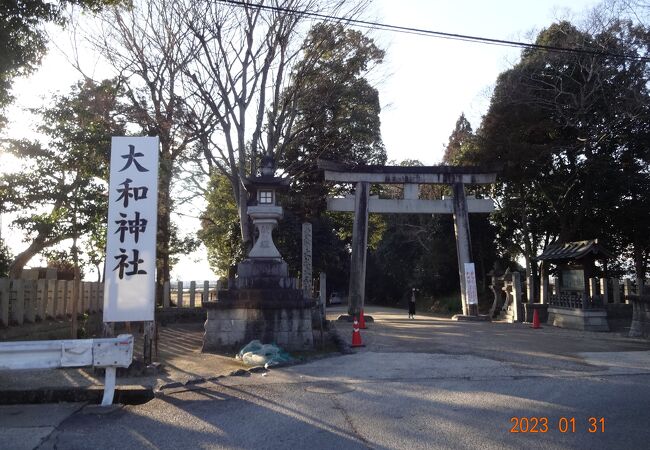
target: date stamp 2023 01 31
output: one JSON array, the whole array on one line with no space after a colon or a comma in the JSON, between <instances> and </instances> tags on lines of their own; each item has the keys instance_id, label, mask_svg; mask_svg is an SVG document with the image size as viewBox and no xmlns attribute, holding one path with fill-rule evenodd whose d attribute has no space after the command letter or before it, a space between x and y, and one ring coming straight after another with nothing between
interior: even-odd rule
<instances>
[{"instance_id":1,"label":"date stamp 2023 01 31","mask_svg":"<svg viewBox=\"0 0 650 450\"><path fill-rule=\"evenodd\" d=\"M572 433L579 432L585 429L589 433L605 433L605 417L589 417L584 421L576 420L576 417L560 417L556 419L550 419L547 417L512 417L510 421L512 425L510 429L510 433L546 433L556 431L563 433Z\"/></svg>"}]
</instances>

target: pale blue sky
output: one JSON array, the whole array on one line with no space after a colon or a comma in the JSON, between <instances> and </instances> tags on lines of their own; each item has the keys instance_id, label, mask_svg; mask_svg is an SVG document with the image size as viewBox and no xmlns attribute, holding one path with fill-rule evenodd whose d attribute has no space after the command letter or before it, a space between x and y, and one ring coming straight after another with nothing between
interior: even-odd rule
<instances>
[{"instance_id":1,"label":"pale blue sky","mask_svg":"<svg viewBox=\"0 0 650 450\"><path fill-rule=\"evenodd\" d=\"M520 50L511 48L382 31L372 31L371 35L387 53L385 61L372 76L378 88L382 107L382 135L390 159L400 161L404 159L418 159L428 165L440 163L444 147L459 115L463 111L476 129L488 105L490 92L497 75L517 60ZM569 17L568 7L577 13L597 3L590 0L487 1L473 0L439 1L415 0L375 0L366 18L389 24L502 39L530 41L530 31L546 27L559 17ZM30 78L15 82L16 103L9 112L14 119L5 133L13 137L29 137L34 121L20 112L23 108L40 106L56 91L66 92L79 77L56 47L69 48L68 35L54 32L50 52L39 71ZM182 258L172 274L173 279L215 279L207 267L204 251ZM15 238L7 242L16 253L26 245ZM198 224L183 218L183 228L190 230L198 228ZM7 219L2 222L2 236L8 237ZM86 67L93 67L94 61L91 57L85 61ZM0 155L0 166L7 167L5 158Z\"/></svg>"},{"instance_id":2,"label":"pale blue sky","mask_svg":"<svg viewBox=\"0 0 650 450\"><path fill-rule=\"evenodd\" d=\"M518 58L520 49L396 33L373 32L377 39L387 50L387 58L381 70L389 76L379 84L380 100L383 106L382 119L382 134L390 160L417 159L432 165L440 162L445 145L458 117L464 112L474 128L478 127L489 103L489 94L498 74L511 66ZM491 1L469 0L444 1L408 0L376 0L377 18L386 23L460 34L529 42L530 30L539 30L551 24L556 17L567 17L569 6L578 12L596 3L586 0L515 1L495 0Z\"/></svg>"}]
</instances>

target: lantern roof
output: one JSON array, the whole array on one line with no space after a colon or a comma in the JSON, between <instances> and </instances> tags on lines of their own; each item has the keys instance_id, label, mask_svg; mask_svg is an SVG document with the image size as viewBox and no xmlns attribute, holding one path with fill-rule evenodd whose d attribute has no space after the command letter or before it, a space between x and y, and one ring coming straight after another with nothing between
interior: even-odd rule
<instances>
[{"instance_id":1,"label":"lantern roof","mask_svg":"<svg viewBox=\"0 0 650 450\"><path fill-rule=\"evenodd\" d=\"M244 178L243 182L248 191L258 191L261 189L272 189L278 191L286 191L290 183L289 177L275 177L275 161L272 155L267 154L262 157L260 170L261 174L255 177Z\"/></svg>"}]
</instances>

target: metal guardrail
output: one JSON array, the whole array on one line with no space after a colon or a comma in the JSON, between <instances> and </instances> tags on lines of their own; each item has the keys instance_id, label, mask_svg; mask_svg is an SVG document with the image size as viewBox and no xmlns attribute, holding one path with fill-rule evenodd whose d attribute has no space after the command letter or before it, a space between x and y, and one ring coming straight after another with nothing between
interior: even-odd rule
<instances>
[{"instance_id":1,"label":"metal guardrail","mask_svg":"<svg viewBox=\"0 0 650 450\"><path fill-rule=\"evenodd\" d=\"M105 368L104 394L101 405L106 406L112 404L114 395L117 367L129 367L132 361L134 340L132 335L125 334L114 338L67 340L32 341L0 342L0 369L18 370L23 369L42 369L91 366Z\"/></svg>"}]
</instances>

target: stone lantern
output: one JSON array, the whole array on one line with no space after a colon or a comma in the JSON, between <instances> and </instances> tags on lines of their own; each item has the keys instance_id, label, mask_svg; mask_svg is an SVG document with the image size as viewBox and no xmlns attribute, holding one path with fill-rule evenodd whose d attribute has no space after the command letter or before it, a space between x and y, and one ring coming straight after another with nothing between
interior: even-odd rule
<instances>
[{"instance_id":1,"label":"stone lantern","mask_svg":"<svg viewBox=\"0 0 650 450\"><path fill-rule=\"evenodd\" d=\"M277 204L277 193L287 191L289 182L287 178L274 177L273 168L274 163L272 157L265 156L263 159L261 176L244 180L244 183L249 193L248 212L258 232L258 237L248 256L250 258L279 259L282 257L273 242L272 233L273 229L277 226L278 220L282 218L282 207Z\"/></svg>"},{"instance_id":2,"label":"stone lantern","mask_svg":"<svg viewBox=\"0 0 650 450\"><path fill-rule=\"evenodd\" d=\"M287 264L282 258L272 239L272 232L282 215L282 208L278 205L277 194L288 189L289 179L274 176L274 160L268 156L263 158L261 175L243 180L249 194L248 213L259 234L247 258L237 264L237 275L234 283L229 283L228 289L219 289L216 301L203 303L207 311L203 344L203 351L227 351L238 350L253 339L258 339L265 343L273 342L288 350L309 350L313 348L312 308L315 300L304 296L303 290L297 289L296 279L289 276Z\"/></svg>"}]
</instances>

